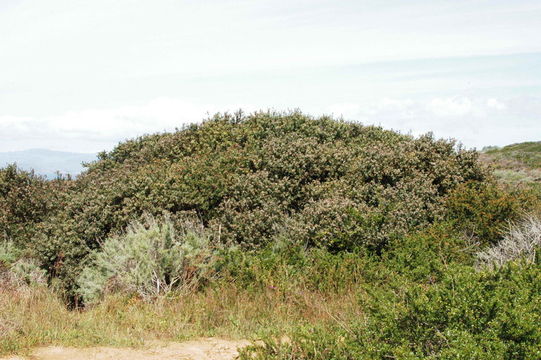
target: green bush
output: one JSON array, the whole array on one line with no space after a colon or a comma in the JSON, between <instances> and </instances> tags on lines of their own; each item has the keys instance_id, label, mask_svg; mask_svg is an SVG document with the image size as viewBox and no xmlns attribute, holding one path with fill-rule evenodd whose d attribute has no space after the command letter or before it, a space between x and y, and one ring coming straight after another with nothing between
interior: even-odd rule
<instances>
[{"instance_id":1,"label":"green bush","mask_svg":"<svg viewBox=\"0 0 541 360\"><path fill-rule=\"evenodd\" d=\"M318 291L328 294L339 294L364 282L370 272L373 265L367 254L360 251L332 253L325 249L313 248L308 249L288 241L280 242L254 252L247 252L238 247L228 248L221 251L218 269L222 280L234 282L244 288L259 291L263 289L270 289L287 294L294 294L301 289L311 291Z\"/></svg>"},{"instance_id":2,"label":"green bush","mask_svg":"<svg viewBox=\"0 0 541 360\"><path fill-rule=\"evenodd\" d=\"M438 356L442 358L487 358L527 359L540 357L541 332L536 324L541 320L541 309L536 305L541 299L541 290L539 283L541 272L538 266L511 266L494 273L476 273L470 267L450 266L445 273L441 282L428 288L418 285L409 286L404 293L399 295L395 307L400 310L386 310L380 304L369 306L380 301L378 297L368 300L368 309L374 310L369 328L372 336L387 344L376 351L382 355L387 351L389 355L395 351L394 347L407 350L419 357L430 356Z\"/></svg>"},{"instance_id":3,"label":"green bush","mask_svg":"<svg viewBox=\"0 0 541 360\"><path fill-rule=\"evenodd\" d=\"M125 233L107 239L100 249L93 253L91 263L83 269L78 281L79 293L87 304L95 303L107 290L135 294L146 300L168 294L170 290L195 286L211 273L212 267L215 260L215 252L212 247L210 235L200 226L192 224L185 224L180 231L175 230L173 223L166 217L163 221L159 221L147 215L144 222L134 222L129 225Z\"/></svg>"},{"instance_id":4,"label":"green bush","mask_svg":"<svg viewBox=\"0 0 541 360\"><path fill-rule=\"evenodd\" d=\"M381 262L388 268L395 273L418 283L433 284L440 281L451 264L474 265L476 253L479 249L478 243L473 239L464 236L457 231L453 222L436 223L424 230L403 237L395 241L389 249L383 253Z\"/></svg>"},{"instance_id":5,"label":"green bush","mask_svg":"<svg viewBox=\"0 0 541 360\"><path fill-rule=\"evenodd\" d=\"M47 181L31 172L26 172L18 169L16 165L10 165L0 170L0 240L6 240L13 241L17 246L24 247L30 246L37 231L37 226L44 221L62 206L65 193L71 181L60 179Z\"/></svg>"},{"instance_id":6,"label":"green bush","mask_svg":"<svg viewBox=\"0 0 541 360\"><path fill-rule=\"evenodd\" d=\"M46 285L47 274L45 270L41 269L39 265L35 259L27 258L22 258L17 261L11 265L10 269L11 278L11 282L21 286L27 285L28 286L42 285Z\"/></svg>"},{"instance_id":7,"label":"green bush","mask_svg":"<svg viewBox=\"0 0 541 360\"><path fill-rule=\"evenodd\" d=\"M427 226L444 215L444 199L457 185L470 181L483 181L488 176L478 162L476 152L463 150L450 141L436 140L430 135L415 138L376 127L338 121L325 117L314 119L297 112L283 114L270 112L247 115L218 115L200 125L194 125L174 133L145 136L121 144L111 152L104 153L76 180L66 205L41 224L38 235L34 241L35 252L50 274L62 279L67 288L71 288L87 255L100 247L100 242L124 228L143 213L158 215L167 210L174 217L180 214L193 213L225 243L238 245L245 249L263 248L283 234L291 241L336 251L350 251L358 247L369 247L379 252L391 241L413 230Z\"/></svg>"},{"instance_id":8,"label":"green bush","mask_svg":"<svg viewBox=\"0 0 541 360\"><path fill-rule=\"evenodd\" d=\"M35 259L27 258L23 257L23 252L15 246L13 242L9 241L0 241L0 287L17 287L38 285L44 285L46 282L46 272L40 268Z\"/></svg>"},{"instance_id":9,"label":"green bush","mask_svg":"<svg viewBox=\"0 0 541 360\"><path fill-rule=\"evenodd\" d=\"M20 250L16 248L12 241L0 241L0 264L6 266L8 266L15 262L19 257L20 255Z\"/></svg>"},{"instance_id":10,"label":"green bush","mask_svg":"<svg viewBox=\"0 0 541 360\"><path fill-rule=\"evenodd\" d=\"M505 189L492 182L479 182L475 181L458 185L454 191L450 193L446 200L445 207L445 218L450 221L454 221L458 229L468 236L474 238L482 246L490 244L496 244L503 236L510 221L519 220L526 212L534 210L540 205L537 197L529 191Z\"/></svg>"},{"instance_id":11,"label":"green bush","mask_svg":"<svg viewBox=\"0 0 541 360\"><path fill-rule=\"evenodd\" d=\"M361 295L359 304L365 315L360 319L346 322L338 321L332 326L301 326L293 334L291 344L278 344L270 339L265 346L254 347L243 352L244 359L404 359L539 359L541 355L541 331L538 325L541 320L541 309L538 305L541 300L541 268L539 263L534 265L513 264L494 272L477 272L471 267L450 265L440 281L434 285L419 284L397 277L385 287L367 287L365 294Z\"/></svg>"},{"instance_id":12,"label":"green bush","mask_svg":"<svg viewBox=\"0 0 541 360\"><path fill-rule=\"evenodd\" d=\"M342 276L349 290L357 294L358 310L355 316L344 312L331 323L301 324L287 333L291 341L284 343L268 337L264 346L256 346L243 352L242 358L271 359L481 359L489 358L508 359L541 359L541 331L536 324L541 320L541 265L539 256L523 262L519 259L506 264L494 271L478 271L475 266L479 244L474 238L465 237L453 220L434 224L423 230L395 239L381 255L354 253L324 254L305 252L301 260L291 260L296 266L289 266L286 271L293 278L315 279L313 284L320 282L327 295L333 292L332 284L340 284ZM281 271L273 270L276 279ZM343 293L344 287L334 289ZM287 259L286 255L278 255L282 259ZM272 265L274 269L284 267ZM260 269L254 273L265 273Z\"/></svg>"}]
</instances>

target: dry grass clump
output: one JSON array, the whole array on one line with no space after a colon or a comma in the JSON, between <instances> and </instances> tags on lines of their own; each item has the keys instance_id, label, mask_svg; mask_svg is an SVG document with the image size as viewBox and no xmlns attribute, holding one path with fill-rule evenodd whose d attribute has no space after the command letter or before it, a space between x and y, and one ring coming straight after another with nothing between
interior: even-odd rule
<instances>
[{"instance_id":1,"label":"dry grass clump","mask_svg":"<svg viewBox=\"0 0 541 360\"><path fill-rule=\"evenodd\" d=\"M0 292L0 354L20 353L41 345L88 346L100 345L115 346L143 346L147 340L180 341L191 338L215 336L236 339L244 338L251 339L286 335L300 324L323 324L347 317L353 319L359 316L354 293L331 294L298 288L294 291L284 292L270 287L250 290L231 282L224 282L203 291L181 294L175 297L157 299L153 302L147 302L140 299L119 294L110 295L97 305L81 310L68 310L59 297L46 287L34 287L30 292L13 289Z\"/></svg>"},{"instance_id":2,"label":"dry grass clump","mask_svg":"<svg viewBox=\"0 0 541 360\"><path fill-rule=\"evenodd\" d=\"M500 267L506 263L518 259L523 259L528 262L534 262L538 251L541 246L541 218L537 215L529 215L520 222L510 226L509 230L505 237L496 245L478 253L477 256L482 267Z\"/></svg>"}]
</instances>

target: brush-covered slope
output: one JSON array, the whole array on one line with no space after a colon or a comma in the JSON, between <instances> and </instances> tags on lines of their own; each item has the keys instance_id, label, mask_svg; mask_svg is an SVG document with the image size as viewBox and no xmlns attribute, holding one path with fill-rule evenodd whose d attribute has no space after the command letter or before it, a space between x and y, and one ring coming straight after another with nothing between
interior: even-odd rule
<instances>
[{"instance_id":1,"label":"brush-covered slope","mask_svg":"<svg viewBox=\"0 0 541 360\"><path fill-rule=\"evenodd\" d=\"M473 180L482 180L487 176L477 160L477 153L458 149L453 142L433 139L431 135L415 138L375 127L338 121L325 117L315 119L296 112L287 114L257 113L248 116L236 115L219 115L203 123L172 133L150 135L123 143L110 152L104 152L77 180L63 208L41 224L33 247L50 271L59 277L74 278L84 257L111 234L124 228L128 222L144 213L156 214L170 213L173 220L178 221L188 216L196 217L223 242L238 244L248 249L260 247L278 239L303 243L307 246L322 246L334 251L364 246L377 250L393 239L409 231L426 225L441 217L444 199L457 185Z\"/></svg>"},{"instance_id":2,"label":"brush-covered slope","mask_svg":"<svg viewBox=\"0 0 541 360\"><path fill-rule=\"evenodd\" d=\"M499 148L490 148L485 151L486 154L495 159L506 161L514 161L522 164L527 167L534 168L541 168L541 141L536 142L527 142L514 144Z\"/></svg>"},{"instance_id":3,"label":"brush-covered slope","mask_svg":"<svg viewBox=\"0 0 541 360\"><path fill-rule=\"evenodd\" d=\"M527 142L509 145L501 148L495 147L488 148L483 151L482 159L494 167L496 176L501 182L514 185L525 185L537 190L541 191L541 141L539 142Z\"/></svg>"}]
</instances>

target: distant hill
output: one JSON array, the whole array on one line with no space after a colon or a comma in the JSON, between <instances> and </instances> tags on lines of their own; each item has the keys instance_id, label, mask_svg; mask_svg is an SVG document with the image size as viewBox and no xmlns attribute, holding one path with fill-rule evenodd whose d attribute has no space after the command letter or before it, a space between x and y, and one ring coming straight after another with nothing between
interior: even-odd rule
<instances>
[{"instance_id":1,"label":"distant hill","mask_svg":"<svg viewBox=\"0 0 541 360\"><path fill-rule=\"evenodd\" d=\"M508 145L504 147L491 147L483 149L481 158L495 168L495 174L499 180L505 183L518 185L519 184L524 184L540 190L541 192L541 141L536 142L527 142Z\"/></svg>"},{"instance_id":2,"label":"distant hill","mask_svg":"<svg viewBox=\"0 0 541 360\"><path fill-rule=\"evenodd\" d=\"M20 169L29 171L33 169L36 174L44 176L50 179L55 177L57 171L63 174L70 174L75 176L82 172L83 168L82 163L96 160L96 154L77 153L54 151L43 149L33 149L29 150L8 152L0 152L0 168L9 164L16 163Z\"/></svg>"},{"instance_id":3,"label":"distant hill","mask_svg":"<svg viewBox=\"0 0 541 360\"><path fill-rule=\"evenodd\" d=\"M518 164L532 168L541 168L541 141L536 142L527 142L508 145L502 148L494 147L486 148L483 152L493 158L508 161L513 161Z\"/></svg>"}]
</instances>

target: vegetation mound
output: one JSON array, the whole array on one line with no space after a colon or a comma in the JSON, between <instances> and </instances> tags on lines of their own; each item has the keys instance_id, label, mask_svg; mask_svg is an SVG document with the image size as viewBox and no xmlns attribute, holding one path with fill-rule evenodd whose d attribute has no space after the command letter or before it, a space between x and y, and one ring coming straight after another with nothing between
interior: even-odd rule
<instances>
[{"instance_id":1,"label":"vegetation mound","mask_svg":"<svg viewBox=\"0 0 541 360\"><path fill-rule=\"evenodd\" d=\"M184 337L224 335L264 339L265 345L243 349L241 359L432 359L539 358L541 302L540 194L521 186L506 186L498 183L475 151L464 150L453 141L435 139L430 135L414 137L375 127L326 118L311 118L298 112L220 115L173 133L148 135L122 143L111 151L102 153L79 178L48 181L12 166L0 170L0 253L0 352L16 352L31 346L56 343L76 345L101 344L136 344L147 338L179 339ZM84 311L68 311L61 299L78 308L83 300ZM290 340L276 343L285 335Z\"/></svg>"},{"instance_id":2,"label":"vegetation mound","mask_svg":"<svg viewBox=\"0 0 541 360\"><path fill-rule=\"evenodd\" d=\"M168 212L173 220L183 222L186 217L195 217L216 234L222 242L237 244L250 250L266 245L279 236L311 246L325 247L332 251L349 250L359 246L365 246L378 251L393 239L443 217L443 200L457 185L471 181L483 181L487 176L477 161L477 153L460 149L453 141L436 140L430 135L415 138L376 127L344 122L325 117L314 119L297 112L287 114L259 113L248 115L218 115L204 122L173 133L146 136L120 144L112 151L102 153L74 183L64 205L45 221L40 222L32 245L49 272L73 282L88 254L109 236L118 232L145 213L158 216Z\"/></svg>"}]
</instances>

